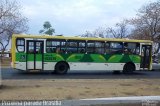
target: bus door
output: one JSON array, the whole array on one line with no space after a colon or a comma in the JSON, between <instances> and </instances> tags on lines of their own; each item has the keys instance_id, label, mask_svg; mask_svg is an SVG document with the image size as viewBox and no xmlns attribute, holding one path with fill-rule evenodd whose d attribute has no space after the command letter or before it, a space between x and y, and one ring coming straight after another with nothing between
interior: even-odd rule
<instances>
[{"instance_id":1,"label":"bus door","mask_svg":"<svg viewBox=\"0 0 160 106\"><path fill-rule=\"evenodd\" d=\"M44 42L42 41L32 40L28 40L27 43L27 57L26 61L27 59L26 64L26 69L37 70L43 70L43 58L44 48L43 50L44 46Z\"/></svg>"},{"instance_id":2,"label":"bus door","mask_svg":"<svg viewBox=\"0 0 160 106\"><path fill-rule=\"evenodd\" d=\"M150 45L142 45L141 50L141 68L145 69L149 69L150 68L151 58L151 54L152 50L151 52L152 48L151 50L152 46Z\"/></svg>"}]
</instances>

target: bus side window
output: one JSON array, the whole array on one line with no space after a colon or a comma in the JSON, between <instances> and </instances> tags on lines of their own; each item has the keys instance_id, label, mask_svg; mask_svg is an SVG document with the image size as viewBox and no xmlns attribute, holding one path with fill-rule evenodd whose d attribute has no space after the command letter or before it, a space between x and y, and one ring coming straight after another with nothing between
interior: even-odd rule
<instances>
[{"instance_id":1,"label":"bus side window","mask_svg":"<svg viewBox=\"0 0 160 106\"><path fill-rule=\"evenodd\" d=\"M66 51L66 42L64 41L62 41L61 44L60 52L63 53L67 52Z\"/></svg>"},{"instance_id":2,"label":"bus side window","mask_svg":"<svg viewBox=\"0 0 160 106\"><path fill-rule=\"evenodd\" d=\"M89 53L95 53L95 42L93 41L88 41L87 44L87 53L91 54Z\"/></svg>"},{"instance_id":3,"label":"bus side window","mask_svg":"<svg viewBox=\"0 0 160 106\"><path fill-rule=\"evenodd\" d=\"M121 42L110 42L110 53L113 54L119 54L123 53L123 43Z\"/></svg>"},{"instance_id":4,"label":"bus side window","mask_svg":"<svg viewBox=\"0 0 160 106\"><path fill-rule=\"evenodd\" d=\"M47 53L51 53L52 51L52 41L50 40L46 40L46 51Z\"/></svg>"},{"instance_id":5,"label":"bus side window","mask_svg":"<svg viewBox=\"0 0 160 106\"><path fill-rule=\"evenodd\" d=\"M47 53L61 53L61 49L60 50L61 45L61 40L53 39L50 39L46 40L46 51ZM56 51L58 51L57 48L59 48L60 49L59 52Z\"/></svg>"},{"instance_id":6,"label":"bus side window","mask_svg":"<svg viewBox=\"0 0 160 106\"><path fill-rule=\"evenodd\" d=\"M56 49L56 53L61 53L60 47L57 47Z\"/></svg>"},{"instance_id":7,"label":"bus side window","mask_svg":"<svg viewBox=\"0 0 160 106\"><path fill-rule=\"evenodd\" d=\"M100 54L104 54L105 50L104 46L105 48L105 42L95 42L95 53Z\"/></svg>"},{"instance_id":8,"label":"bus side window","mask_svg":"<svg viewBox=\"0 0 160 106\"><path fill-rule=\"evenodd\" d=\"M124 53L127 54L129 53L128 47L128 43L124 43Z\"/></svg>"},{"instance_id":9,"label":"bus side window","mask_svg":"<svg viewBox=\"0 0 160 106\"><path fill-rule=\"evenodd\" d=\"M25 50L25 39L21 38L17 38L16 41L16 47L18 52L24 52Z\"/></svg>"},{"instance_id":10,"label":"bus side window","mask_svg":"<svg viewBox=\"0 0 160 106\"><path fill-rule=\"evenodd\" d=\"M52 49L54 53L59 53L60 51L60 41L56 40L54 41L52 41ZM59 50L58 51L58 49L59 49Z\"/></svg>"},{"instance_id":11,"label":"bus side window","mask_svg":"<svg viewBox=\"0 0 160 106\"><path fill-rule=\"evenodd\" d=\"M109 54L110 52L110 45L108 41L106 44L105 42L105 46L106 54Z\"/></svg>"},{"instance_id":12,"label":"bus side window","mask_svg":"<svg viewBox=\"0 0 160 106\"><path fill-rule=\"evenodd\" d=\"M136 45L135 54L139 55L140 53L140 44L137 43Z\"/></svg>"},{"instance_id":13,"label":"bus side window","mask_svg":"<svg viewBox=\"0 0 160 106\"><path fill-rule=\"evenodd\" d=\"M85 41L79 41L78 44L78 53L85 53L86 52L85 47L86 49L86 45Z\"/></svg>"},{"instance_id":14,"label":"bus side window","mask_svg":"<svg viewBox=\"0 0 160 106\"><path fill-rule=\"evenodd\" d=\"M139 44L137 43L124 43L124 53L127 54L139 54Z\"/></svg>"},{"instance_id":15,"label":"bus side window","mask_svg":"<svg viewBox=\"0 0 160 106\"><path fill-rule=\"evenodd\" d=\"M76 41L71 40L67 42L67 53L77 53L78 47L78 42Z\"/></svg>"}]
</instances>

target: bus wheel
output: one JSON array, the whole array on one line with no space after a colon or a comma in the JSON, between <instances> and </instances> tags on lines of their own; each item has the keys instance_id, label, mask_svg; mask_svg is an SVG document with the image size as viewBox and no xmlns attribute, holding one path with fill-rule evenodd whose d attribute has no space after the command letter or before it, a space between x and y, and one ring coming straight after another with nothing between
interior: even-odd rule
<instances>
[{"instance_id":1,"label":"bus wheel","mask_svg":"<svg viewBox=\"0 0 160 106\"><path fill-rule=\"evenodd\" d=\"M133 73L134 70L135 72L135 65L132 63L129 63L125 64L125 65L123 69L123 73L125 74L129 74Z\"/></svg>"},{"instance_id":2,"label":"bus wheel","mask_svg":"<svg viewBox=\"0 0 160 106\"><path fill-rule=\"evenodd\" d=\"M68 64L64 62L60 62L56 64L55 69L55 73L58 74L66 74L69 68Z\"/></svg>"}]
</instances>

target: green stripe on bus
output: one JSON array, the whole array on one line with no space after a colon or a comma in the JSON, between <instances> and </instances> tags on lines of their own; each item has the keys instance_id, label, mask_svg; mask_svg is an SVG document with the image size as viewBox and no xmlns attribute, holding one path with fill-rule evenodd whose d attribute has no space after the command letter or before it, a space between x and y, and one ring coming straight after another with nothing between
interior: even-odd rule
<instances>
[{"instance_id":1,"label":"green stripe on bus","mask_svg":"<svg viewBox=\"0 0 160 106\"><path fill-rule=\"evenodd\" d=\"M22 62L25 62L26 60L26 53L16 53L16 59L15 57L16 61Z\"/></svg>"},{"instance_id":2,"label":"green stripe on bus","mask_svg":"<svg viewBox=\"0 0 160 106\"><path fill-rule=\"evenodd\" d=\"M64 54L48 53L44 53L44 57L43 61L46 62L56 62L60 61L75 62L90 62L105 63L105 62L108 63L125 63L127 62L140 63L141 59L141 57L137 55L130 55L124 54L126 55L118 54L105 54L107 55L101 54ZM16 61L21 61L19 62L26 61L26 53L16 53ZM27 57L27 61L34 61L34 54L28 54ZM42 54L35 54L36 58L36 61L42 61Z\"/></svg>"}]
</instances>

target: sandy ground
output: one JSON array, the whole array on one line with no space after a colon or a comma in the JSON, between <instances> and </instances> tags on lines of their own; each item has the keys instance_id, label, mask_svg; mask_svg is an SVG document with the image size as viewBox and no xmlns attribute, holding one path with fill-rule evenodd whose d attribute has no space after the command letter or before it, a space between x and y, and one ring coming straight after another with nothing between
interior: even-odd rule
<instances>
[{"instance_id":1,"label":"sandy ground","mask_svg":"<svg viewBox=\"0 0 160 106\"><path fill-rule=\"evenodd\" d=\"M147 96L160 95L160 79L57 79L51 80L53 79L46 79L42 80L34 79L30 80L26 79L28 80L4 80L2 81L2 85L0 88L0 100L42 100L65 99L81 99L90 98L109 97L130 96ZM6 61L1 64L3 64L3 68L5 67L9 67L10 60L6 60Z\"/></svg>"},{"instance_id":2,"label":"sandy ground","mask_svg":"<svg viewBox=\"0 0 160 106\"><path fill-rule=\"evenodd\" d=\"M58 79L54 80L48 79L46 80L3 80L2 85L3 83L3 85L0 90L0 100L42 100L46 99L48 100L59 99L79 99L88 98L109 97L130 96L141 96L156 95L160 95L160 79Z\"/></svg>"},{"instance_id":3,"label":"sandy ground","mask_svg":"<svg viewBox=\"0 0 160 106\"><path fill-rule=\"evenodd\" d=\"M10 66L11 64L11 58L2 57L4 58L0 57L0 68L5 68L12 67ZM2 58L2 59L1 60L1 58Z\"/></svg>"}]
</instances>

